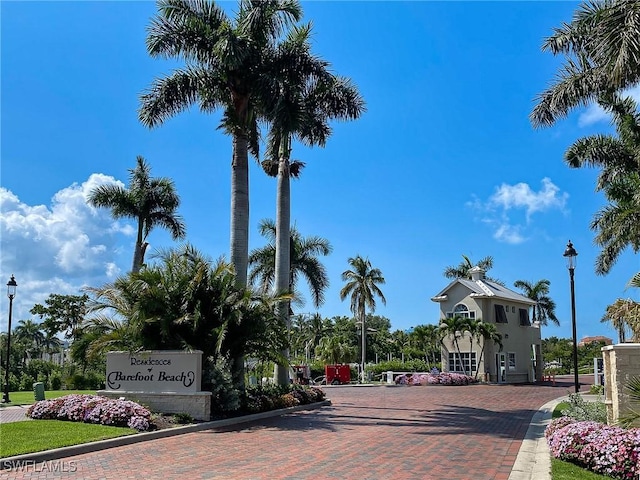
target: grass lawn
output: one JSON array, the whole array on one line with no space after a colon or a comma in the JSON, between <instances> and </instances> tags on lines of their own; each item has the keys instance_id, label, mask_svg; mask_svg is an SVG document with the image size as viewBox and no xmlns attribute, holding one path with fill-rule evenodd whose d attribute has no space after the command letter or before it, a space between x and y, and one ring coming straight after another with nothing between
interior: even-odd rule
<instances>
[{"instance_id":1,"label":"grass lawn","mask_svg":"<svg viewBox=\"0 0 640 480\"><path fill-rule=\"evenodd\" d=\"M2 440L0 444L0 457L5 457L48 450L61 447L75 445L137 433L134 429L56 420L32 420L4 424L0 424L0 436Z\"/></svg>"},{"instance_id":2,"label":"grass lawn","mask_svg":"<svg viewBox=\"0 0 640 480\"><path fill-rule=\"evenodd\" d=\"M26 405L31 405L35 403L34 391L22 391L18 392L9 392L10 403L0 403L0 408L7 406ZM71 394L90 394L95 395L97 391L83 390L58 390L56 391L45 391L45 399L51 399Z\"/></svg>"},{"instance_id":3,"label":"grass lawn","mask_svg":"<svg viewBox=\"0 0 640 480\"><path fill-rule=\"evenodd\" d=\"M553 412L552 413L552 419L560 418L562 415L561 411L566 409L570 406L570 402L560 402L555 408Z\"/></svg>"},{"instance_id":4,"label":"grass lawn","mask_svg":"<svg viewBox=\"0 0 640 480\"><path fill-rule=\"evenodd\" d=\"M610 480L611 477L600 475L575 465L571 463L552 458L552 480Z\"/></svg>"}]
</instances>

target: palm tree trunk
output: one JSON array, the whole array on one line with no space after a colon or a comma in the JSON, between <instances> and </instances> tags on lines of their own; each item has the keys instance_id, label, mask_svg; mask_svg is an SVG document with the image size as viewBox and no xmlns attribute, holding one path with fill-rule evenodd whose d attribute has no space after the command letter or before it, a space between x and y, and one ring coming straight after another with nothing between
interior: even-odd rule
<instances>
[{"instance_id":1,"label":"palm tree trunk","mask_svg":"<svg viewBox=\"0 0 640 480\"><path fill-rule=\"evenodd\" d=\"M133 260L132 269L131 273L137 273L140 271L143 261L143 230L144 226L141 218L138 221L138 228Z\"/></svg>"},{"instance_id":2,"label":"palm tree trunk","mask_svg":"<svg viewBox=\"0 0 640 480\"><path fill-rule=\"evenodd\" d=\"M248 250L249 230L249 188L248 165L248 136L244 133L235 133L233 137L233 153L231 185L231 195L230 258L235 270L237 287L246 287L247 283Z\"/></svg>"},{"instance_id":3,"label":"palm tree trunk","mask_svg":"<svg viewBox=\"0 0 640 480\"><path fill-rule=\"evenodd\" d=\"M362 329L361 348L362 352L361 359L362 364L361 367L361 382L364 383L365 381L365 376L366 354L366 318L364 304L360 308L361 323Z\"/></svg>"},{"instance_id":4,"label":"palm tree trunk","mask_svg":"<svg viewBox=\"0 0 640 480\"><path fill-rule=\"evenodd\" d=\"M241 288L247 288L247 279L249 227L249 189L248 166L248 136L244 133L235 133L233 137L233 156L231 172L231 195L230 258L235 270L236 280L236 285ZM238 355L231 359L231 373L234 386L240 390L244 390L244 355Z\"/></svg>"},{"instance_id":5,"label":"palm tree trunk","mask_svg":"<svg viewBox=\"0 0 640 480\"><path fill-rule=\"evenodd\" d=\"M478 368L476 370L475 378L477 381L479 371L479 367L481 363L485 348L485 341L483 341L483 344L480 353L477 365ZM485 371L486 373L486 368Z\"/></svg>"},{"instance_id":6,"label":"palm tree trunk","mask_svg":"<svg viewBox=\"0 0 640 480\"><path fill-rule=\"evenodd\" d=\"M277 182L276 227L275 283L276 294L289 293L291 276L290 267L290 183L288 149L287 143L284 138L279 160ZM290 330L289 301L279 301L277 307L277 314L279 319L285 323L288 332ZM277 364L276 369L276 380L279 385L289 384L288 366ZM284 359L290 357L287 349L282 352Z\"/></svg>"}]
</instances>

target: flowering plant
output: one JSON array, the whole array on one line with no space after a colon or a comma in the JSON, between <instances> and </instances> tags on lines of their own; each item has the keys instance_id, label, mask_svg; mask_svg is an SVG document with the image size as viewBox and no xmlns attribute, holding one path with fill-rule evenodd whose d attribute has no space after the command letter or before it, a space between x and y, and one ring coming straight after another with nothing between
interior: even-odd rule
<instances>
[{"instance_id":1,"label":"flowering plant","mask_svg":"<svg viewBox=\"0 0 640 480\"><path fill-rule=\"evenodd\" d=\"M73 394L54 399L40 401L30 406L26 413L32 419L55 419L116 426L125 426L141 431L149 430L151 413L149 410L132 401L116 400L95 395Z\"/></svg>"},{"instance_id":2,"label":"flowering plant","mask_svg":"<svg viewBox=\"0 0 640 480\"><path fill-rule=\"evenodd\" d=\"M551 453L556 458L575 463L597 473L620 479L636 479L640 474L640 428L625 429L592 421L577 421L569 417L562 417L553 421L547 428L545 433Z\"/></svg>"},{"instance_id":3,"label":"flowering plant","mask_svg":"<svg viewBox=\"0 0 640 480\"><path fill-rule=\"evenodd\" d=\"M442 372L444 373L414 374L404 374L396 377L395 382L396 384L407 385L433 385L437 384L446 385L468 385L474 383L478 383L476 379L471 376L455 373Z\"/></svg>"}]
</instances>

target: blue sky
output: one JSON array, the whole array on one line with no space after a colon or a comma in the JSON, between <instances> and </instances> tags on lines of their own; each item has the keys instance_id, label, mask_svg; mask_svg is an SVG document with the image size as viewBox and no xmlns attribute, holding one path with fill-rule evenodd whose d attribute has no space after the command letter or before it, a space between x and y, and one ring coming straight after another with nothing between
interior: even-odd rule
<instances>
[{"instance_id":1,"label":"blue sky","mask_svg":"<svg viewBox=\"0 0 640 480\"><path fill-rule=\"evenodd\" d=\"M539 50L544 38L572 16L576 2L326 2L303 2L305 21L313 21L314 51L332 63L333 71L354 80L367 104L367 111L359 121L334 124L334 133L324 149L295 147L293 157L307 163L302 178L292 183L292 221L303 235L320 235L331 241L334 251L325 261L331 281L321 315L350 315L348 301L340 302L341 273L348 268L347 259L360 253L385 275L386 307L379 302L376 313L389 318L395 330L438 321L438 305L429 299L449 283L441 274L446 266L460 263L463 253L475 261L490 254L495 260L490 274L511 287L514 281L549 279L561 326L544 328L543 336L571 337L569 277L562 254L569 238L579 253L576 280L578 337L603 334L615 338L614 330L599 322L606 307L620 297L640 299L639 292L624 287L633 274L640 270L640 258L627 251L605 278L594 274L595 249L589 222L604 200L594 192L596 170L570 170L563 162L564 151L579 137L611 130L609 119L593 106L577 111L551 128L534 130L528 119L536 95L550 83L561 60ZM52 293L78 294L82 285L101 285L130 269L134 238L131 222L114 222L107 211L86 206L86 194L97 184L115 181L125 182L138 154L151 163L153 175L172 177L180 194L189 242L213 258L228 256L231 140L216 129L220 115L204 115L193 109L150 131L137 122L138 95L156 78L167 74L180 63L149 58L145 49L145 30L156 8L153 2L6 2L1 2L1 241L0 278L5 284L13 273L19 285L14 305L14 321L29 318L29 309ZM251 164L251 249L265 244L257 229L260 219L275 217L276 182ZM175 245L166 233L157 231L150 236L151 250ZM0 296L0 312L8 312L6 295ZM7 313L0 314L0 329L6 331ZM310 301L297 311L314 312ZM222 4L231 12L237 3Z\"/></svg>"}]
</instances>

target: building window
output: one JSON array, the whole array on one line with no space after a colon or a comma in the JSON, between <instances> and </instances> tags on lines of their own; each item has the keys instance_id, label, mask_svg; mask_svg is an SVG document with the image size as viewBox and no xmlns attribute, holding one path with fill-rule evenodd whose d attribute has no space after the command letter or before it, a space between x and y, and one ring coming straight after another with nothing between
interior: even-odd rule
<instances>
[{"instance_id":1,"label":"building window","mask_svg":"<svg viewBox=\"0 0 640 480\"><path fill-rule=\"evenodd\" d=\"M512 313L515 313L516 309L516 307L514 306L510 307L512 308Z\"/></svg>"},{"instance_id":2,"label":"building window","mask_svg":"<svg viewBox=\"0 0 640 480\"><path fill-rule=\"evenodd\" d=\"M520 308L519 311L520 326L531 326L531 324L529 318L529 310L527 309Z\"/></svg>"},{"instance_id":3,"label":"building window","mask_svg":"<svg viewBox=\"0 0 640 480\"><path fill-rule=\"evenodd\" d=\"M447 312L447 318L452 318L457 315L462 317L467 318L475 319L476 315L476 311L470 311L466 305L462 304L457 304L452 312Z\"/></svg>"},{"instance_id":4,"label":"building window","mask_svg":"<svg viewBox=\"0 0 640 480\"><path fill-rule=\"evenodd\" d=\"M456 352L449 352L449 371L451 372L471 374L475 371L477 367L476 358L476 352L462 352L460 355ZM462 361L462 365L460 362L460 357Z\"/></svg>"},{"instance_id":5,"label":"building window","mask_svg":"<svg viewBox=\"0 0 640 480\"><path fill-rule=\"evenodd\" d=\"M516 356L515 352L508 352L508 360L509 370L515 370L516 368Z\"/></svg>"},{"instance_id":6,"label":"building window","mask_svg":"<svg viewBox=\"0 0 640 480\"><path fill-rule=\"evenodd\" d=\"M495 322L498 323L508 323L504 306L496 304L494 305L495 309Z\"/></svg>"}]
</instances>

